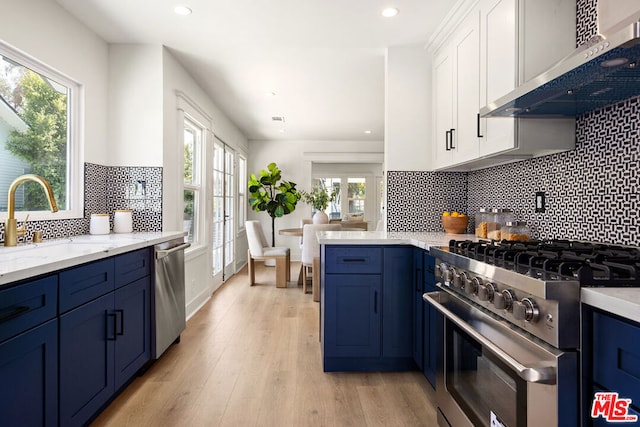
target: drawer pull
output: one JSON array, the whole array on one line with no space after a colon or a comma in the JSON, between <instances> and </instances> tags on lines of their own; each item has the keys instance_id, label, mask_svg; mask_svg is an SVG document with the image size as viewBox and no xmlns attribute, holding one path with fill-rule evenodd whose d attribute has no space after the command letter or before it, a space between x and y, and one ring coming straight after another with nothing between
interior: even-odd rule
<instances>
[{"instance_id":1,"label":"drawer pull","mask_svg":"<svg viewBox=\"0 0 640 427\"><path fill-rule=\"evenodd\" d=\"M8 313L0 315L0 323L2 323L6 322L23 314L29 311L30 311L30 307L26 306L19 306L15 308L15 309Z\"/></svg>"},{"instance_id":2,"label":"drawer pull","mask_svg":"<svg viewBox=\"0 0 640 427\"><path fill-rule=\"evenodd\" d=\"M364 263L368 261L367 259L363 258L343 258L342 261L346 263Z\"/></svg>"}]
</instances>

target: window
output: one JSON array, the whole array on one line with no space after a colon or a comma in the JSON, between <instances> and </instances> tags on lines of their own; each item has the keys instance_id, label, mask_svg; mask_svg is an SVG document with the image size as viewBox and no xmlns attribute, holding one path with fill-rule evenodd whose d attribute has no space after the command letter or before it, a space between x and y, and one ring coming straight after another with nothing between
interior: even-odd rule
<instances>
[{"instance_id":1,"label":"window","mask_svg":"<svg viewBox=\"0 0 640 427\"><path fill-rule=\"evenodd\" d=\"M15 210L28 212L32 219L53 219L81 217L83 212L82 175L82 163L79 134L80 124L79 102L81 89L80 85L46 66L0 43L0 195L7 195L10 184L19 176L28 173L42 176L50 183L60 212L52 214L45 193L38 183L27 181L18 187L15 194ZM7 196L0 196L0 216L7 217Z\"/></svg>"},{"instance_id":2,"label":"window","mask_svg":"<svg viewBox=\"0 0 640 427\"><path fill-rule=\"evenodd\" d=\"M339 219L348 214L351 215L364 216L365 212L366 192L366 178L362 177L348 177L329 177L315 178L313 181L313 187L325 188L329 194L335 191L336 195L333 202L331 202L325 211L330 219ZM344 193L346 188L346 196Z\"/></svg>"},{"instance_id":3,"label":"window","mask_svg":"<svg viewBox=\"0 0 640 427\"><path fill-rule=\"evenodd\" d=\"M202 155L202 140L203 130L194 122L185 118L184 125L184 209L183 223L184 231L188 233L186 238L188 242L195 243L199 243L199 228L198 223L199 217L198 212L201 205L201 197L202 193L201 182L201 170L200 163Z\"/></svg>"},{"instance_id":4,"label":"window","mask_svg":"<svg viewBox=\"0 0 640 427\"><path fill-rule=\"evenodd\" d=\"M365 209L366 186L366 182L365 178L347 178L348 186L348 213L352 215L364 215Z\"/></svg>"}]
</instances>

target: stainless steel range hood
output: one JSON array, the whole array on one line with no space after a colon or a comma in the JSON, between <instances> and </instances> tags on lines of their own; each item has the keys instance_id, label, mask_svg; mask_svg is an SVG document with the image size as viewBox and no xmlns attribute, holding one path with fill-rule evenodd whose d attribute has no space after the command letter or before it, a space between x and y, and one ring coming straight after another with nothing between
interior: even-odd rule
<instances>
[{"instance_id":1,"label":"stainless steel range hood","mask_svg":"<svg viewBox=\"0 0 640 427\"><path fill-rule=\"evenodd\" d=\"M640 0L598 0L598 35L545 72L523 84L508 94L480 109L481 117L573 117L640 95Z\"/></svg>"}]
</instances>

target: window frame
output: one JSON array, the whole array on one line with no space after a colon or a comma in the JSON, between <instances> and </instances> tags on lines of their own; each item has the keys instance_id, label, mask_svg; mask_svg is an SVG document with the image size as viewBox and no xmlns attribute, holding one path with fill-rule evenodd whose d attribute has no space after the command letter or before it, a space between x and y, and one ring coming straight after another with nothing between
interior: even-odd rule
<instances>
[{"instance_id":1,"label":"window frame","mask_svg":"<svg viewBox=\"0 0 640 427\"><path fill-rule=\"evenodd\" d=\"M184 151L184 134L188 128L195 131L196 138L194 139L193 162L192 166L193 182L189 183L184 182L184 169L185 165L183 159L183 184L182 188L183 200L183 207L182 211L184 214L184 190L190 190L194 192L194 209L193 228L194 226L193 239L189 242L195 247L206 245L206 239L203 235L203 222L206 215L206 200L204 184L206 180L204 165L207 129L188 113L184 112L182 131L182 147ZM188 242L188 234L184 237Z\"/></svg>"},{"instance_id":2,"label":"window frame","mask_svg":"<svg viewBox=\"0 0 640 427\"><path fill-rule=\"evenodd\" d=\"M49 210L35 211L19 211L20 215L29 215L29 221L56 220L78 218L84 218L84 135L82 131L84 127L84 120L82 112L84 111L84 86L71 78L31 56L11 46L0 40L0 54L39 74L66 86L69 91L67 98L67 157L66 180L67 208L63 209L58 205L59 211L54 213ZM0 211L0 220L5 220L8 216L8 211Z\"/></svg>"},{"instance_id":3,"label":"window frame","mask_svg":"<svg viewBox=\"0 0 640 427\"><path fill-rule=\"evenodd\" d=\"M246 157L240 153L236 153L237 164L237 168L236 172L238 185L237 190L238 203L237 212L237 234L239 234L245 230L245 221L247 220L248 190L248 179L247 168L248 162Z\"/></svg>"}]
</instances>

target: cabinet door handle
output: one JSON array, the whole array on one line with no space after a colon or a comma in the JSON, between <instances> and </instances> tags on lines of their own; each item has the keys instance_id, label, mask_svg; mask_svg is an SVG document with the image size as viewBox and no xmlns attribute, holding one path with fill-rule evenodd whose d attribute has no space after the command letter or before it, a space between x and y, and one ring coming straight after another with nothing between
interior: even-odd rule
<instances>
[{"instance_id":1,"label":"cabinet door handle","mask_svg":"<svg viewBox=\"0 0 640 427\"><path fill-rule=\"evenodd\" d=\"M446 151L450 151L451 150L450 145L450 141L451 131L446 131L445 134L445 145Z\"/></svg>"},{"instance_id":2,"label":"cabinet door handle","mask_svg":"<svg viewBox=\"0 0 640 427\"><path fill-rule=\"evenodd\" d=\"M415 285L416 286L415 289L417 291L422 291L421 285L420 275L421 269L419 268L416 269L416 274L414 279Z\"/></svg>"},{"instance_id":3,"label":"cabinet door handle","mask_svg":"<svg viewBox=\"0 0 640 427\"><path fill-rule=\"evenodd\" d=\"M122 309L119 309L115 310L115 312L120 314L120 332L116 332L116 335L124 335L124 310Z\"/></svg>"},{"instance_id":4,"label":"cabinet door handle","mask_svg":"<svg viewBox=\"0 0 640 427\"><path fill-rule=\"evenodd\" d=\"M374 313L376 313L377 315L378 309L378 292L376 291L374 291Z\"/></svg>"},{"instance_id":5,"label":"cabinet door handle","mask_svg":"<svg viewBox=\"0 0 640 427\"><path fill-rule=\"evenodd\" d=\"M455 129L450 129L450 149L455 149L454 143L454 133Z\"/></svg>"},{"instance_id":6,"label":"cabinet door handle","mask_svg":"<svg viewBox=\"0 0 640 427\"><path fill-rule=\"evenodd\" d=\"M5 314L0 315L0 323L2 323L6 322L23 314L29 311L30 311L30 307L26 306L18 306L10 312Z\"/></svg>"},{"instance_id":7,"label":"cabinet door handle","mask_svg":"<svg viewBox=\"0 0 640 427\"><path fill-rule=\"evenodd\" d=\"M107 340L114 341L116 340L117 319L117 315L114 313L107 313L106 332ZM110 316L113 320L112 327L113 325L113 336L109 336L109 323L108 319Z\"/></svg>"},{"instance_id":8,"label":"cabinet door handle","mask_svg":"<svg viewBox=\"0 0 640 427\"><path fill-rule=\"evenodd\" d=\"M480 122L480 115L478 112L477 117L477 137L479 138L483 138L483 135L481 135Z\"/></svg>"}]
</instances>

